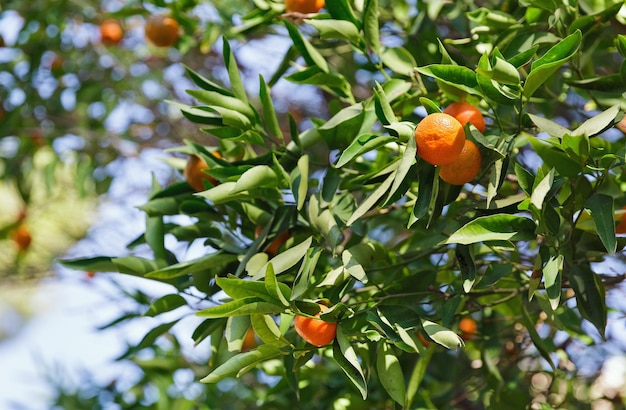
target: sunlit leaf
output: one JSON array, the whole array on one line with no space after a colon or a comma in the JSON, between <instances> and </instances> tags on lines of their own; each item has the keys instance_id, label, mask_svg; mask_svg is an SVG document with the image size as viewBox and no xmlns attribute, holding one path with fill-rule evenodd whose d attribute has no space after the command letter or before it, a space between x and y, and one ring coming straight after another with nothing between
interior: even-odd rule
<instances>
[{"instance_id":1,"label":"sunlit leaf","mask_svg":"<svg viewBox=\"0 0 626 410\"><path fill-rule=\"evenodd\" d=\"M580 31L575 32L557 43L540 58L532 63L530 72L524 84L523 94L528 98L533 95L538 88L553 74L573 56L578 49L582 39L582 35Z\"/></svg>"},{"instance_id":2,"label":"sunlit leaf","mask_svg":"<svg viewBox=\"0 0 626 410\"><path fill-rule=\"evenodd\" d=\"M344 334L341 326L337 326L337 334L333 346L333 357L350 380L359 391L363 399L366 399L367 395L367 383L360 364L355 352L348 339Z\"/></svg>"},{"instance_id":3,"label":"sunlit leaf","mask_svg":"<svg viewBox=\"0 0 626 410\"><path fill-rule=\"evenodd\" d=\"M431 321L422 318L422 326L424 330L432 340L441 345L449 349L457 349L460 347L464 346L463 340L454 332L445 327Z\"/></svg>"},{"instance_id":4,"label":"sunlit leaf","mask_svg":"<svg viewBox=\"0 0 626 410\"><path fill-rule=\"evenodd\" d=\"M495 214L477 218L471 221L452 234L445 243L453 243L468 244L482 242L507 240L508 241L532 240L536 238L535 230L536 226L534 222L526 217L504 214Z\"/></svg>"},{"instance_id":5,"label":"sunlit leaf","mask_svg":"<svg viewBox=\"0 0 626 410\"><path fill-rule=\"evenodd\" d=\"M280 349L274 346L266 344L262 344L248 352L241 353L233 357L215 369L199 381L203 383L215 383L225 378L238 375L241 369L245 368L251 365L255 365L262 362L279 356L282 354Z\"/></svg>"},{"instance_id":6,"label":"sunlit leaf","mask_svg":"<svg viewBox=\"0 0 626 410\"><path fill-rule=\"evenodd\" d=\"M404 404L406 397L406 391L403 372L398 358L393 352L392 348L386 343L380 343L376 355L376 366L378 378L385 390L393 400L400 404Z\"/></svg>"}]
</instances>

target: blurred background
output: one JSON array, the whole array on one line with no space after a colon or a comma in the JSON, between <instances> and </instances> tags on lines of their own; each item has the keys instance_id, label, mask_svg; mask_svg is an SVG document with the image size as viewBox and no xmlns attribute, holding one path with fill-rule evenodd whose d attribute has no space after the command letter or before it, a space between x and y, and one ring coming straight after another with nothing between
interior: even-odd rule
<instances>
[{"instance_id":1,"label":"blurred background","mask_svg":"<svg viewBox=\"0 0 626 410\"><path fill-rule=\"evenodd\" d=\"M130 346L138 343L155 324L153 317L113 327L125 318L141 316L147 304L167 292L166 286L131 277L65 270L55 263L55 259L107 254L113 256L128 254L126 246L144 231L144 215L136 208L145 202L154 179L163 185L182 178L175 156L164 152L188 139L211 145L211 139L165 101L191 102L185 90L193 87L185 72L185 65L211 78L228 79L221 57L221 34L239 25L238 35L246 31L240 19L254 7L248 0L198 1L46 0L4 0L0 8L0 409L86 408L84 403L109 403L113 409L114 396L141 378L143 373L127 361L116 361ZM258 88L258 73L270 79L291 44L285 33L275 29L232 44L247 88L254 94ZM579 350L576 368L601 390L624 391L626 384L625 344L613 342ZM292 114L297 121L327 114L324 96L314 87L278 80L272 89L277 111ZM181 26L175 46L159 47L146 40L145 25L151 15L172 15ZM192 372L179 371L172 375L174 388L192 394L197 378ZM208 348L181 337L185 354L201 362L208 354ZM343 74L358 88L368 89L372 76L354 66L354 72ZM612 317L608 332L624 333L623 317ZM112 21L120 28L120 38L102 27ZM618 312L626 310L623 298L609 299ZM415 14L415 2L405 2L408 15ZM194 323L176 329L187 336ZM150 404L150 392L142 392ZM194 248L177 251L193 253Z\"/></svg>"}]
</instances>

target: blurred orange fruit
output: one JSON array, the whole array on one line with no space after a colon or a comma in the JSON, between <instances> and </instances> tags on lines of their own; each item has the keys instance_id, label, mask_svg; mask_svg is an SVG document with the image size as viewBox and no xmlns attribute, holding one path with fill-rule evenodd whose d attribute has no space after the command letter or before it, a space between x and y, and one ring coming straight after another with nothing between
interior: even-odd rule
<instances>
[{"instance_id":1,"label":"blurred orange fruit","mask_svg":"<svg viewBox=\"0 0 626 410\"><path fill-rule=\"evenodd\" d=\"M23 224L19 224L12 233L11 237L14 242L17 246L19 251L22 252L26 251L30 246L32 241L32 237L29 228Z\"/></svg>"},{"instance_id":2,"label":"blurred orange fruit","mask_svg":"<svg viewBox=\"0 0 626 410\"><path fill-rule=\"evenodd\" d=\"M252 328L249 328L247 332L243 341L241 350L244 351L248 351L254 348L258 345L255 335L255 334Z\"/></svg>"},{"instance_id":3,"label":"blurred orange fruit","mask_svg":"<svg viewBox=\"0 0 626 410\"><path fill-rule=\"evenodd\" d=\"M172 46L177 42L179 34L179 25L177 21L171 17L160 15L153 15L148 18L145 25L145 36L151 43L158 47L168 47Z\"/></svg>"},{"instance_id":4,"label":"blurred orange fruit","mask_svg":"<svg viewBox=\"0 0 626 410\"><path fill-rule=\"evenodd\" d=\"M306 14L314 13L318 13L325 5L325 0L285 0L285 7L288 12L296 12Z\"/></svg>"},{"instance_id":5,"label":"blurred orange fruit","mask_svg":"<svg viewBox=\"0 0 626 410\"><path fill-rule=\"evenodd\" d=\"M307 342L318 347L324 346L332 342L336 335L337 324L328 322L318 318L322 313L330 310L326 305L319 304L321 311L316 314L316 318L313 318L297 315L294 320L294 326L297 333Z\"/></svg>"},{"instance_id":6,"label":"blurred orange fruit","mask_svg":"<svg viewBox=\"0 0 626 410\"><path fill-rule=\"evenodd\" d=\"M287 230L276 236L274 240L265 248L264 252L270 256L274 256L278 251L281 246L290 238L290 232ZM264 228L263 226L257 226L255 230L255 238L258 238Z\"/></svg>"},{"instance_id":7,"label":"blurred orange fruit","mask_svg":"<svg viewBox=\"0 0 626 410\"><path fill-rule=\"evenodd\" d=\"M208 163L201 158L195 155L190 155L187 161L183 174L186 181L197 193L207 189L203 181L207 181L214 186L219 184L218 180L203 171L209 169ZM221 155L217 152L213 152L214 157L221 158Z\"/></svg>"},{"instance_id":8,"label":"blurred orange fruit","mask_svg":"<svg viewBox=\"0 0 626 410\"><path fill-rule=\"evenodd\" d=\"M101 42L106 45L115 45L119 44L123 37L123 30L120 24L116 20L112 19L107 19L100 24L100 30Z\"/></svg>"},{"instance_id":9,"label":"blurred orange fruit","mask_svg":"<svg viewBox=\"0 0 626 410\"><path fill-rule=\"evenodd\" d=\"M622 234L626 233L626 214L620 217L620 221L617 225L615 229L615 232L618 234ZM622 210L626 210L626 206L625 205L622 209Z\"/></svg>"},{"instance_id":10,"label":"blurred orange fruit","mask_svg":"<svg viewBox=\"0 0 626 410\"><path fill-rule=\"evenodd\" d=\"M419 122L415 130L414 135L416 142L418 154L421 158L433 165L442 165L454 162L459 156L463 148L465 137L463 128L459 121L450 115L442 113L434 113L427 116Z\"/></svg>"},{"instance_id":11,"label":"blurred orange fruit","mask_svg":"<svg viewBox=\"0 0 626 410\"><path fill-rule=\"evenodd\" d=\"M461 337L462 339L466 340L470 338L477 333L477 323L473 318L469 317L463 317L459 323L459 330L462 332Z\"/></svg>"}]
</instances>

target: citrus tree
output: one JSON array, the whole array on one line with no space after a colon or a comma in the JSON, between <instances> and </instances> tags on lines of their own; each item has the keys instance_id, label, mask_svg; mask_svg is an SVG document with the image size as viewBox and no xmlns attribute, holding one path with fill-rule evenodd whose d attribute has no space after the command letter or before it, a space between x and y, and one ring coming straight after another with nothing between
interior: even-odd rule
<instances>
[{"instance_id":1,"label":"citrus tree","mask_svg":"<svg viewBox=\"0 0 626 410\"><path fill-rule=\"evenodd\" d=\"M156 180L144 206L146 232L131 243L129 255L97 256L63 261L63 265L80 270L122 273L171 284L171 292L155 300L140 292L130 294L138 303L138 309L113 322L112 326L144 315L168 317L121 357L135 362L144 375L131 390L108 385L109 395L90 395L92 401L113 400L129 408L293 408L296 401L301 408L499 408L544 407L585 408L594 400L621 400L619 395L590 395L592 380L581 376L576 365L582 349L606 341L608 318L624 316L618 308L610 312L606 297L616 293L625 276L617 271L624 242L616 227L624 205L624 134L614 127L623 119L626 45L624 4L618 1L541 1L429 2L329 0L325 3L255 0L246 15L222 22L223 34L213 47L221 53L221 72L188 63L186 70L193 102L169 101L205 134L170 150L172 166L180 171L179 181L162 187ZM289 42L282 59L268 78L238 61L237 48L243 41L278 37ZM315 116L285 109L272 90L286 80L324 104ZM176 327L202 319L186 336L209 355L200 359L181 348ZM171 243L203 245L197 257L189 258L173 253ZM176 389L175 374L185 369L193 371L192 389ZM181 19L195 2L164 3ZM201 46L214 26L207 24L187 43ZM135 2L118 13L137 13Z\"/></svg>"}]
</instances>

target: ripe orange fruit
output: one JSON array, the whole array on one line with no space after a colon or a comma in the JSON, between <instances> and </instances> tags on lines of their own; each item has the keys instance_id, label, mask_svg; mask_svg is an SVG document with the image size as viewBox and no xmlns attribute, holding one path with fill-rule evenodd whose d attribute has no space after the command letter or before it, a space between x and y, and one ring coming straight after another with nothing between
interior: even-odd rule
<instances>
[{"instance_id":1,"label":"ripe orange fruit","mask_svg":"<svg viewBox=\"0 0 626 410\"><path fill-rule=\"evenodd\" d=\"M280 234L265 248L264 252L270 256L274 256L278 251L281 246L290 238L290 234L288 230ZM258 238L264 228L263 226L257 226L255 230L255 238Z\"/></svg>"},{"instance_id":2,"label":"ripe orange fruit","mask_svg":"<svg viewBox=\"0 0 626 410\"><path fill-rule=\"evenodd\" d=\"M615 229L616 234L622 234L626 233L626 215L622 215L618 224ZM622 209L622 210L626 210L626 206L625 205Z\"/></svg>"},{"instance_id":3,"label":"ripe orange fruit","mask_svg":"<svg viewBox=\"0 0 626 410\"><path fill-rule=\"evenodd\" d=\"M477 333L477 323L473 318L469 317L463 317L459 323L459 329L462 333L461 338L465 340L469 339Z\"/></svg>"},{"instance_id":4,"label":"ripe orange fruit","mask_svg":"<svg viewBox=\"0 0 626 410\"><path fill-rule=\"evenodd\" d=\"M30 247L32 240L31 236L30 231L26 225L20 223L15 229L12 233L12 239L17 246L19 251L22 252L26 251Z\"/></svg>"},{"instance_id":5,"label":"ripe orange fruit","mask_svg":"<svg viewBox=\"0 0 626 410\"><path fill-rule=\"evenodd\" d=\"M296 12L305 14L314 13L318 13L325 5L325 0L285 0L285 7L288 12Z\"/></svg>"},{"instance_id":6,"label":"ripe orange fruit","mask_svg":"<svg viewBox=\"0 0 626 410\"><path fill-rule=\"evenodd\" d=\"M332 342L336 335L337 324L328 322L318 318L313 318L297 315L294 320L294 326L297 333L307 342L318 347L324 346ZM319 317L322 312L326 312L329 308L325 305L319 304L321 311L314 316Z\"/></svg>"},{"instance_id":7,"label":"ripe orange fruit","mask_svg":"<svg viewBox=\"0 0 626 410\"><path fill-rule=\"evenodd\" d=\"M415 130L414 134L417 146L418 154L421 158L433 165L442 165L454 162L460 154L463 148L465 137L463 128L459 121L450 115L442 113L434 113L427 116L420 121Z\"/></svg>"},{"instance_id":8,"label":"ripe orange fruit","mask_svg":"<svg viewBox=\"0 0 626 410\"><path fill-rule=\"evenodd\" d=\"M440 166L440 170L439 175L442 180L453 185L462 185L473 180L479 172L481 167L482 159L481 153L475 144L469 140L465 140L463 148L458 158L452 163Z\"/></svg>"},{"instance_id":9,"label":"ripe orange fruit","mask_svg":"<svg viewBox=\"0 0 626 410\"><path fill-rule=\"evenodd\" d=\"M255 335L255 334L252 328L249 328L245 336L244 341L243 341L241 350L244 351L248 351L254 348L258 345Z\"/></svg>"},{"instance_id":10,"label":"ripe orange fruit","mask_svg":"<svg viewBox=\"0 0 626 410\"><path fill-rule=\"evenodd\" d=\"M171 17L160 15L155 15L149 17L145 25L145 36L153 45L160 47L169 47L173 45L177 42L179 34L179 25L177 21Z\"/></svg>"},{"instance_id":11,"label":"ripe orange fruit","mask_svg":"<svg viewBox=\"0 0 626 410\"><path fill-rule=\"evenodd\" d=\"M185 179L188 183L196 192L200 192L206 190L204 181L208 181L214 186L219 184L219 181L204 172L204 170L209 169L208 163L201 158L195 155L190 155L183 173ZM216 151L212 154L219 158L222 158Z\"/></svg>"},{"instance_id":12,"label":"ripe orange fruit","mask_svg":"<svg viewBox=\"0 0 626 410\"><path fill-rule=\"evenodd\" d=\"M462 101L453 103L446 107L443 112L456 118L461 123L463 127L469 122L475 126L483 134L486 128L484 117L478 108L466 102Z\"/></svg>"},{"instance_id":13,"label":"ripe orange fruit","mask_svg":"<svg viewBox=\"0 0 626 410\"><path fill-rule=\"evenodd\" d=\"M115 45L119 44L123 37L123 30L120 24L116 20L112 19L107 19L100 24L100 28L101 42L106 45Z\"/></svg>"}]
</instances>

